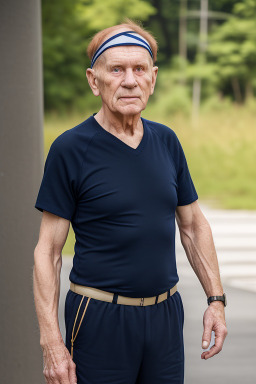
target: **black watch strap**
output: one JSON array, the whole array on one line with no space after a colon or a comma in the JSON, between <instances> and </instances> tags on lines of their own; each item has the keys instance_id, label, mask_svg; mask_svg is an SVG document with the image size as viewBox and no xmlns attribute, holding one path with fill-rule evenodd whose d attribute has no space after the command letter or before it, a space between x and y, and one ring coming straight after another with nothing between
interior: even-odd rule
<instances>
[{"instance_id":1,"label":"black watch strap","mask_svg":"<svg viewBox=\"0 0 256 384\"><path fill-rule=\"evenodd\" d=\"M210 296L207 300L208 305L210 305L211 302L216 301L221 301L223 302L225 307L227 306L227 302L226 295L224 292L223 296Z\"/></svg>"}]
</instances>

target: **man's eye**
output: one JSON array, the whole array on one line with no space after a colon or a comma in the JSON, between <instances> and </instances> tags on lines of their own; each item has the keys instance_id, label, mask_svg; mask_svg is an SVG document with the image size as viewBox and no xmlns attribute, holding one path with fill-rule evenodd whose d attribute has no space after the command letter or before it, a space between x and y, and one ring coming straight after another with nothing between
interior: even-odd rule
<instances>
[{"instance_id":1,"label":"man's eye","mask_svg":"<svg viewBox=\"0 0 256 384\"><path fill-rule=\"evenodd\" d=\"M141 67L137 67L137 70L142 71L143 69L143 67L139 66Z\"/></svg>"},{"instance_id":2,"label":"man's eye","mask_svg":"<svg viewBox=\"0 0 256 384\"><path fill-rule=\"evenodd\" d=\"M118 72L120 70L118 69L120 68L117 67L113 68L114 73L115 72Z\"/></svg>"}]
</instances>

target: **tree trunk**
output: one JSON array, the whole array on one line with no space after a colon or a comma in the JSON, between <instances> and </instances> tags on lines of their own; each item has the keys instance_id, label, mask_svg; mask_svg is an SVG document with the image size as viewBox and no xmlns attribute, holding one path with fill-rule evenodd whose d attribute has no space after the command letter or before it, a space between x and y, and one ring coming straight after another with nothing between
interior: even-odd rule
<instances>
[{"instance_id":1,"label":"tree trunk","mask_svg":"<svg viewBox=\"0 0 256 384\"><path fill-rule=\"evenodd\" d=\"M181 0L180 3L180 10L179 33L179 55L185 60L187 60L187 45L186 41L187 25L186 13L187 9L187 0Z\"/></svg>"},{"instance_id":2,"label":"tree trunk","mask_svg":"<svg viewBox=\"0 0 256 384\"><path fill-rule=\"evenodd\" d=\"M180 84L185 86L186 82L186 78L185 74L187 57L187 40L186 42L187 36L187 14L186 16L187 8L187 0L181 0L180 3L179 25L179 55L181 59L180 72Z\"/></svg>"},{"instance_id":3,"label":"tree trunk","mask_svg":"<svg viewBox=\"0 0 256 384\"><path fill-rule=\"evenodd\" d=\"M159 24L159 28L161 28L163 35L165 43L165 47L166 59L169 60L172 54L171 37L168 30L167 23L168 22L165 18L163 14L162 5L162 0L153 0L152 2L154 7L158 10L157 14L155 15L155 19L158 20Z\"/></svg>"},{"instance_id":4,"label":"tree trunk","mask_svg":"<svg viewBox=\"0 0 256 384\"><path fill-rule=\"evenodd\" d=\"M232 87L233 89L234 95L236 102L238 102L240 105L242 102L242 97L239 81L237 77L233 77L231 80Z\"/></svg>"}]
</instances>

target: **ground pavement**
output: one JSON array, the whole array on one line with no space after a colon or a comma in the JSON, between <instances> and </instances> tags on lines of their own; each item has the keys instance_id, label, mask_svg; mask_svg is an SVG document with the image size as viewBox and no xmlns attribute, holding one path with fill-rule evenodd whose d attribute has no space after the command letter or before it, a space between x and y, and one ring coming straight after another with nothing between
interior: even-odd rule
<instances>
[{"instance_id":1,"label":"ground pavement","mask_svg":"<svg viewBox=\"0 0 256 384\"><path fill-rule=\"evenodd\" d=\"M176 252L178 273L179 277L178 288L182 297L185 315L184 330L185 356L185 384L254 384L256 380L256 255L256 212L244 211L221 210L211 209L200 203L200 207L211 225L215 245L217 252L223 286L227 295L228 305L225 310L228 329L228 335L225 341L223 349L220 353L207 360L201 360L201 343L203 328L203 314L207 307L206 296L200 283L190 265L180 241L178 226L176 226ZM72 257L63 257L63 266L61 274L61 287L59 317L61 332L65 339L64 311L65 296L69 286L68 276L72 265Z\"/></svg>"}]
</instances>

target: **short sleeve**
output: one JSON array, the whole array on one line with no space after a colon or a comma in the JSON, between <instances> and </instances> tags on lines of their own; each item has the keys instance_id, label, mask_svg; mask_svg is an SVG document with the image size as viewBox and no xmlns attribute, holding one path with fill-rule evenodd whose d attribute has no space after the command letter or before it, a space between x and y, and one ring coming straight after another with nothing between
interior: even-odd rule
<instances>
[{"instance_id":1,"label":"short sleeve","mask_svg":"<svg viewBox=\"0 0 256 384\"><path fill-rule=\"evenodd\" d=\"M52 144L46 159L44 167L44 171L41 183L35 205L35 208L42 212L44 210L71 221L76 209L76 203L77 167L74 166L74 158L72 158L72 151L70 151L66 143L66 140L63 140L64 136L59 136Z\"/></svg>"},{"instance_id":2,"label":"short sleeve","mask_svg":"<svg viewBox=\"0 0 256 384\"><path fill-rule=\"evenodd\" d=\"M177 193L178 201L177 206L187 205L193 202L198 199L198 195L190 173L185 155L182 147L180 142L178 138L175 133L176 139L176 157L177 163L176 161L177 167Z\"/></svg>"}]
</instances>

